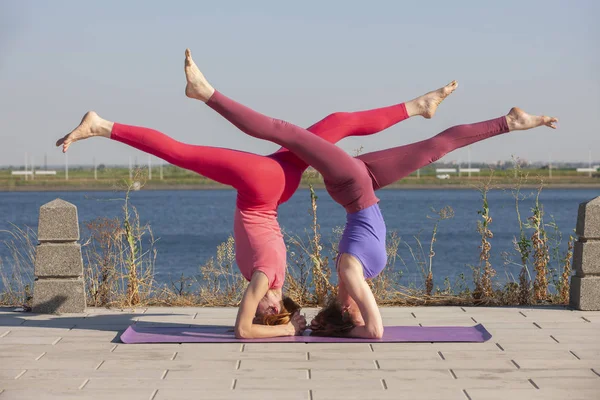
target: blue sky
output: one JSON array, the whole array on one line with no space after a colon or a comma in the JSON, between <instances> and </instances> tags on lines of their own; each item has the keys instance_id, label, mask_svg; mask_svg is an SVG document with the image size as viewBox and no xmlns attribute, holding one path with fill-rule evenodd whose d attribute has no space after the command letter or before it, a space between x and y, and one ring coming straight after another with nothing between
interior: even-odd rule
<instances>
[{"instance_id":1,"label":"blue sky","mask_svg":"<svg viewBox=\"0 0 600 400\"><path fill-rule=\"evenodd\" d=\"M0 1L0 141L0 165L22 164L26 151L39 164L47 154L49 164L61 164L65 157L53 145L56 139L75 127L85 112L91 108L107 119L123 123L151 127L188 143L228 147L266 154L277 146L247 137L207 107L184 96L183 51L189 46L201 70L219 91L266 114L306 127L334 111L352 111L404 102L457 78L461 87L441 106L434 120L412 119L375 136L345 139L339 145L349 152L363 145L366 152L405 144L432 136L450 126L498 117L517 105L529 112L558 116L559 130L542 129L513 133L470 147L473 161L507 160L514 155L528 160L587 161L589 150L595 160L600 160L600 51L600 34L597 21L600 7L595 1L440 1L418 2L388 1L209 1L105 1L99 2L55 1ZM93 157L101 164L127 164L130 156L144 162L147 156L120 143L96 138L73 145L69 152L69 164L91 164ZM466 148L447 155L443 161L466 161Z\"/></svg>"}]
</instances>

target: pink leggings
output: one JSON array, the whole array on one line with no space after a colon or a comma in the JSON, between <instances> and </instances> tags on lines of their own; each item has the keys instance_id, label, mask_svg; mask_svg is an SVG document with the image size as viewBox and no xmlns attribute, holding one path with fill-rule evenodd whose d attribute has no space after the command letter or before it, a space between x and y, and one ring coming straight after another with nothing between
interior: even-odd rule
<instances>
[{"instance_id":1,"label":"pink leggings","mask_svg":"<svg viewBox=\"0 0 600 400\"><path fill-rule=\"evenodd\" d=\"M244 132L254 137L271 141L288 149L307 164L312 166L322 174L327 189L333 199L344 207L348 213L353 213L376 204L378 200L373 191L384 187L437 160L449 152L468 145L509 131L506 118L502 117L474 124L454 126L431 138L412 144L366 154L354 158L332 143L297 126L284 121L267 117L240 104L216 91L206 104L212 108Z\"/></svg>"},{"instance_id":2,"label":"pink leggings","mask_svg":"<svg viewBox=\"0 0 600 400\"><path fill-rule=\"evenodd\" d=\"M111 138L163 159L172 164L195 172L220 183L234 187L238 191L237 204L239 209L261 211L274 210L293 195L299 185L303 172L309 165L295 154L284 148L270 155L265 156L229 149L185 144L175 140L162 133L151 129L115 123L111 133ZM353 112L340 112L332 114L302 132L311 132L310 136L318 136L326 142L335 143L348 136L357 136L374 134L408 118L405 105L401 104L367 111Z\"/></svg>"}]
</instances>

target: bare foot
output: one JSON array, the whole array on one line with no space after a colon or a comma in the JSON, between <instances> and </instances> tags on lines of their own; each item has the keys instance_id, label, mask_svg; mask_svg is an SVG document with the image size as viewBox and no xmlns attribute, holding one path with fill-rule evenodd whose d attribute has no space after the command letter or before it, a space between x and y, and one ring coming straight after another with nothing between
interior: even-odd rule
<instances>
[{"instance_id":1,"label":"bare foot","mask_svg":"<svg viewBox=\"0 0 600 400\"><path fill-rule=\"evenodd\" d=\"M187 83L185 90L185 96L207 102L214 92L214 88L208 83L204 76L196 65L192 58L190 49L186 49L185 54L185 67L184 67Z\"/></svg>"},{"instance_id":2,"label":"bare foot","mask_svg":"<svg viewBox=\"0 0 600 400\"><path fill-rule=\"evenodd\" d=\"M112 130L113 123L102 119L93 111L89 111L84 116L77 128L56 142L56 147L63 145L63 154L67 151L71 144L77 141L95 136L100 136L109 137Z\"/></svg>"},{"instance_id":3,"label":"bare foot","mask_svg":"<svg viewBox=\"0 0 600 400\"><path fill-rule=\"evenodd\" d=\"M506 116L507 123L510 131L531 129L536 127L544 125L554 129L556 129L557 118L545 116L537 116L528 114L518 107L513 107Z\"/></svg>"},{"instance_id":4,"label":"bare foot","mask_svg":"<svg viewBox=\"0 0 600 400\"><path fill-rule=\"evenodd\" d=\"M411 101L406 104L407 110L410 116L420 115L427 119L429 119L433 117L440 103L458 87L458 82L455 80L447 85L437 90L430 92Z\"/></svg>"}]
</instances>

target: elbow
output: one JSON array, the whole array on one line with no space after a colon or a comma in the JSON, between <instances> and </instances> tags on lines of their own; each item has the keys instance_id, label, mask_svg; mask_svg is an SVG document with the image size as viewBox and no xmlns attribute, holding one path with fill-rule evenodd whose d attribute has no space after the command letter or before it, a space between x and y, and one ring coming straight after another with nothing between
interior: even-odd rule
<instances>
[{"instance_id":1,"label":"elbow","mask_svg":"<svg viewBox=\"0 0 600 400\"><path fill-rule=\"evenodd\" d=\"M367 335L372 339L382 339L384 333L384 329L383 326L374 326L376 327L371 327L367 328Z\"/></svg>"},{"instance_id":2,"label":"elbow","mask_svg":"<svg viewBox=\"0 0 600 400\"><path fill-rule=\"evenodd\" d=\"M236 340L237 339L251 339L251 336L249 330L242 329L241 327L235 327L234 332Z\"/></svg>"}]
</instances>

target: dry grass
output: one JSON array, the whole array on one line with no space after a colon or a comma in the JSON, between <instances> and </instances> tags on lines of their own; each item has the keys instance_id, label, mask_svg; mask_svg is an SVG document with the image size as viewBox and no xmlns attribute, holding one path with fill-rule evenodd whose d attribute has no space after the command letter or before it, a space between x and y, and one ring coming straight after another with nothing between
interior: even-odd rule
<instances>
[{"instance_id":1,"label":"dry grass","mask_svg":"<svg viewBox=\"0 0 600 400\"><path fill-rule=\"evenodd\" d=\"M545 301L548 297L548 265L549 261L548 238L544 228L543 217L544 214L543 209L539 203L539 195L542 189L541 185L535 199L535 204L532 210L532 216L529 217L530 224L533 230L531 238L533 253L533 263L536 274L533 287L534 289L534 299L537 301Z\"/></svg>"},{"instance_id":2,"label":"dry grass","mask_svg":"<svg viewBox=\"0 0 600 400\"><path fill-rule=\"evenodd\" d=\"M331 281L331 269L329 265L330 256L324 254L324 249L320 232L320 227L317 221L317 196L311 184L309 188L311 203L310 213L312 218L312 222L306 241L299 236L288 236L288 252L291 263L296 268L291 268L288 264L285 288L289 296L304 305L309 304L324 306L330 298L336 294L336 287ZM337 260L337 252L330 259Z\"/></svg>"},{"instance_id":3,"label":"dry grass","mask_svg":"<svg viewBox=\"0 0 600 400\"><path fill-rule=\"evenodd\" d=\"M11 256L9 260L4 260L0 259L0 278L4 287L3 292L0 292L0 304L11 304L29 307L32 298L35 260L35 246L37 243L37 236L36 232L27 227L23 229L13 225L13 230L0 230L0 234L5 234L9 237L2 242L9 250Z\"/></svg>"},{"instance_id":4,"label":"dry grass","mask_svg":"<svg viewBox=\"0 0 600 400\"><path fill-rule=\"evenodd\" d=\"M473 294L473 298L479 302L487 302L494 297L494 291L492 283L493 278L496 274L490 261L491 251L491 244L489 239L493 238L493 232L489 229L492 221L487 195L492 186L492 176L491 174L489 180L481 184L478 189L482 197L482 209L476 212L481 216L482 220L477 222L477 232L481 235L480 256L480 265L474 269L474 280L475 286Z\"/></svg>"},{"instance_id":5,"label":"dry grass","mask_svg":"<svg viewBox=\"0 0 600 400\"><path fill-rule=\"evenodd\" d=\"M156 257L155 241L150 226L141 224L138 212L130 201L130 192L143 187L145 178L143 170L137 170L131 180L124 180L124 198L115 200L123 201L122 216L113 219L99 218L86 224L90 232L90 236L82 246L83 257L86 260L84 274L88 304L98 307L103 306L125 306L130 307L145 304L155 293L154 270L154 265ZM149 248L144 248L144 236L149 237Z\"/></svg>"}]
</instances>

